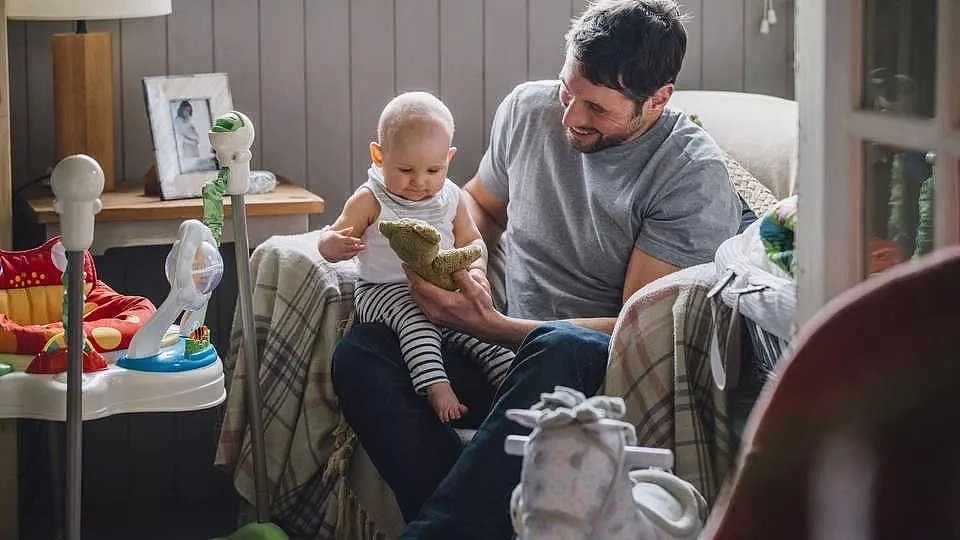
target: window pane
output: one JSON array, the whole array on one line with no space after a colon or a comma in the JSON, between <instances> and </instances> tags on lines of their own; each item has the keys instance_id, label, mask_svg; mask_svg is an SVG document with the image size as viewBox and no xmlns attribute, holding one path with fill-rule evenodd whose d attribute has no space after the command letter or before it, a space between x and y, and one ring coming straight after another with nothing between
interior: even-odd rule
<instances>
[{"instance_id":1,"label":"window pane","mask_svg":"<svg viewBox=\"0 0 960 540\"><path fill-rule=\"evenodd\" d=\"M934 103L936 50L936 0L864 0L864 20L863 53L864 79L861 105L863 109L915 116L934 117Z\"/></svg>"},{"instance_id":2,"label":"window pane","mask_svg":"<svg viewBox=\"0 0 960 540\"><path fill-rule=\"evenodd\" d=\"M865 165L864 216L866 276L873 275L901 262L922 256L933 249L934 211L933 153L906 149L866 141L864 145Z\"/></svg>"}]
</instances>

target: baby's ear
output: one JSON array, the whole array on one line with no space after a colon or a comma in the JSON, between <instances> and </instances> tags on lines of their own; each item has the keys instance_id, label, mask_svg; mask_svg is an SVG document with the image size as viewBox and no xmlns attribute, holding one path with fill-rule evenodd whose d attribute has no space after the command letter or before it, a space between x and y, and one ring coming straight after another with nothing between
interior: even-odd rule
<instances>
[{"instance_id":1,"label":"baby's ear","mask_svg":"<svg viewBox=\"0 0 960 540\"><path fill-rule=\"evenodd\" d=\"M378 143L376 141L372 141L369 146L369 149L372 162L378 167L382 167L383 163L383 153L382 146Z\"/></svg>"},{"instance_id":2,"label":"baby's ear","mask_svg":"<svg viewBox=\"0 0 960 540\"><path fill-rule=\"evenodd\" d=\"M448 151L447 160L447 164L448 166L457 152L457 148L451 146Z\"/></svg>"}]
</instances>

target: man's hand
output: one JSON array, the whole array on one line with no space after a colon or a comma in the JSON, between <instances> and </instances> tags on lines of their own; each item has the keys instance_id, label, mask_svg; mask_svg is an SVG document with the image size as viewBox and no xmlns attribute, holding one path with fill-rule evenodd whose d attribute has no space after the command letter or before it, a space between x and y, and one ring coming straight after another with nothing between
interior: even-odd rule
<instances>
[{"instance_id":1,"label":"man's hand","mask_svg":"<svg viewBox=\"0 0 960 540\"><path fill-rule=\"evenodd\" d=\"M485 290L487 294L492 296L492 288L487 277L486 271L480 268L475 267L468 269L468 274L479 286Z\"/></svg>"},{"instance_id":2,"label":"man's hand","mask_svg":"<svg viewBox=\"0 0 960 540\"><path fill-rule=\"evenodd\" d=\"M490 322L500 314L494 310L489 283L483 270L478 268L458 271L452 275L460 290L455 292L442 289L427 281L404 264L404 269L409 279L411 295L427 317L433 322L438 325L463 331L472 335L483 336L489 331Z\"/></svg>"},{"instance_id":3,"label":"man's hand","mask_svg":"<svg viewBox=\"0 0 960 540\"><path fill-rule=\"evenodd\" d=\"M337 262L349 259L355 256L364 250L365 246L361 239L350 236L349 233L353 227L348 227L340 230L335 230L329 229L320 235L317 246L320 253L325 259L331 262Z\"/></svg>"}]
</instances>

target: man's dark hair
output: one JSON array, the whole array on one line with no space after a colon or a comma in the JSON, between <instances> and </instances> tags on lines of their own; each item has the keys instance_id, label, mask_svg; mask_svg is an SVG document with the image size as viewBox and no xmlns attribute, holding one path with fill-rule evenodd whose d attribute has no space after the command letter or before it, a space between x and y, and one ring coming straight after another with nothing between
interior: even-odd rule
<instances>
[{"instance_id":1,"label":"man's dark hair","mask_svg":"<svg viewBox=\"0 0 960 540\"><path fill-rule=\"evenodd\" d=\"M581 74L593 83L613 89L634 100L639 106L660 87L675 81L681 67L686 48L687 39L682 17L676 3L671 0L598 0L589 6L573 24L566 36L567 51L581 64Z\"/></svg>"}]
</instances>

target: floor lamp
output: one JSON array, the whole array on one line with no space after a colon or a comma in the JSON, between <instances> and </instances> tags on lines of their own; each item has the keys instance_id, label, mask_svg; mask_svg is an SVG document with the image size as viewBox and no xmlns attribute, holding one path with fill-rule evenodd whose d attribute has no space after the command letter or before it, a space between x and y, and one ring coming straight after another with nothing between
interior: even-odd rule
<instances>
[{"instance_id":1,"label":"floor lamp","mask_svg":"<svg viewBox=\"0 0 960 540\"><path fill-rule=\"evenodd\" d=\"M134 18L166 15L171 12L171 0L6 0L7 18L21 20L75 20L74 33L53 34L52 45L56 156L57 160L73 154L86 154L94 158L104 170L104 191L113 191L117 180L115 166L116 136L114 129L114 118L111 37L107 32L86 32L86 21L91 20Z\"/></svg>"}]
</instances>

